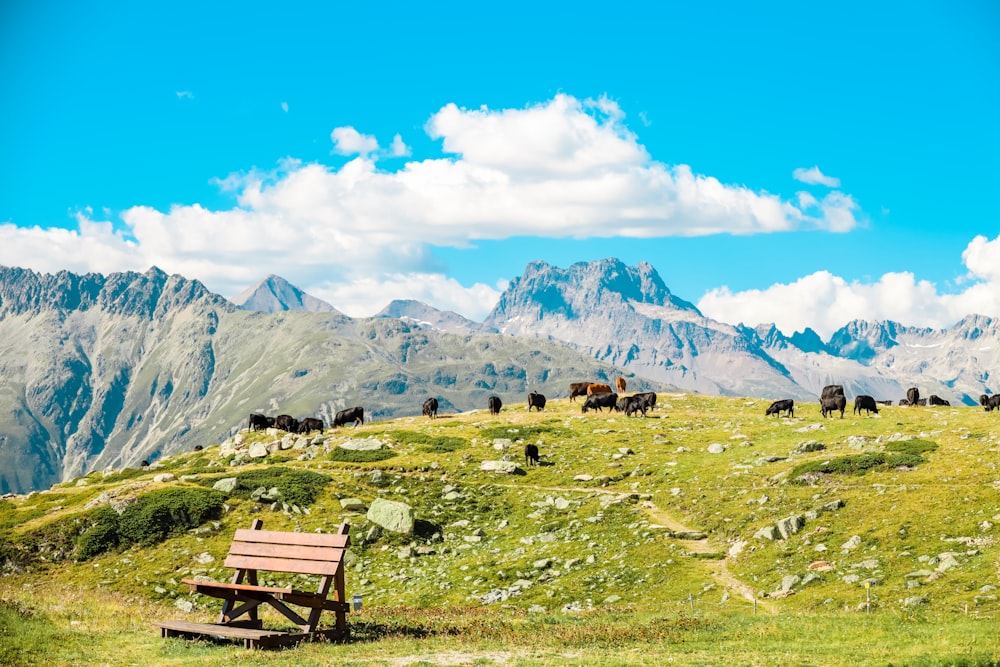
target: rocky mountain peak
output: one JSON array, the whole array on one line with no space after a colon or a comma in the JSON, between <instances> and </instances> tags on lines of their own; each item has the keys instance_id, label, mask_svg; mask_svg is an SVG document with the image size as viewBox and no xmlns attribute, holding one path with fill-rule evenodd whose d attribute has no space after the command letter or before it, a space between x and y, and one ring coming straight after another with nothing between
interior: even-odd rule
<instances>
[{"instance_id":1,"label":"rocky mountain peak","mask_svg":"<svg viewBox=\"0 0 1000 667\"><path fill-rule=\"evenodd\" d=\"M306 293L283 278L272 273L231 300L238 309L266 313L273 313L287 311L339 313L337 309L328 303Z\"/></svg>"},{"instance_id":2,"label":"rocky mountain peak","mask_svg":"<svg viewBox=\"0 0 1000 667\"><path fill-rule=\"evenodd\" d=\"M392 301L373 317L397 319L420 328L446 332L467 334L486 331L486 327L452 311L443 311L417 300L409 299L398 299Z\"/></svg>"}]
</instances>

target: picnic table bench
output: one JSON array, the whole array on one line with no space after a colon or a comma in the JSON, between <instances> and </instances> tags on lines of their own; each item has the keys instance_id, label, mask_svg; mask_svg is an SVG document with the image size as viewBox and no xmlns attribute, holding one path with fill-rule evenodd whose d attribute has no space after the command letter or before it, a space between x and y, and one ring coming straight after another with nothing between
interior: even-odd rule
<instances>
[{"instance_id":1,"label":"picnic table bench","mask_svg":"<svg viewBox=\"0 0 1000 667\"><path fill-rule=\"evenodd\" d=\"M324 534L261 530L262 521L256 518L249 529L237 529L224 565L236 570L229 583L184 578L191 591L223 599L223 607L217 623L199 623L177 620L155 622L163 637L223 637L241 640L245 648L263 648L288 645L317 638L342 639L349 634L346 617L349 607L345 597L344 555L349 543L349 525L344 522L336 534ZM316 575L320 576L320 583L315 591L298 590L293 587L258 586L258 571ZM263 604L270 605L299 628L299 632L264 629L258 615L258 607ZM323 630L316 630L323 611L332 611L335 616L335 627ZM291 608L289 604L307 608L308 613L304 616Z\"/></svg>"}]
</instances>

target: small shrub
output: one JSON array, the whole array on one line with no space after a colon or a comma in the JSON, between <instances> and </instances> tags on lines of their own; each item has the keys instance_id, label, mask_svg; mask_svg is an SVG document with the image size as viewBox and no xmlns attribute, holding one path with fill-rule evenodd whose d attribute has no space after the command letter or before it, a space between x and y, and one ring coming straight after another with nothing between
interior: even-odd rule
<instances>
[{"instance_id":1,"label":"small shrub","mask_svg":"<svg viewBox=\"0 0 1000 667\"><path fill-rule=\"evenodd\" d=\"M195 488L171 488L145 494L139 497L136 502L128 506L119 518L118 527L119 539L122 543L146 545L157 544L171 534L193 528L208 520L220 517L226 496L218 491Z\"/></svg>"},{"instance_id":2,"label":"small shrub","mask_svg":"<svg viewBox=\"0 0 1000 667\"><path fill-rule=\"evenodd\" d=\"M331 480L330 476L320 473L275 466L246 471L237 475L237 485L232 494L238 497L249 498L252 492L261 487L278 489L282 502L302 506L307 506L313 504L321 491ZM208 485L213 485L216 479L210 479L203 482Z\"/></svg>"},{"instance_id":3,"label":"small shrub","mask_svg":"<svg viewBox=\"0 0 1000 667\"><path fill-rule=\"evenodd\" d=\"M77 561L87 560L95 556L116 548L119 544L119 515L115 510L109 507L104 507L99 509L90 516L90 527L77 539L75 557Z\"/></svg>"},{"instance_id":4,"label":"small shrub","mask_svg":"<svg viewBox=\"0 0 1000 667\"><path fill-rule=\"evenodd\" d=\"M432 453L451 453L464 448L469 444L466 439L454 436L436 436L412 431L399 430L386 432L386 435L393 438L397 443L413 445L421 452Z\"/></svg>"},{"instance_id":5,"label":"small shrub","mask_svg":"<svg viewBox=\"0 0 1000 667\"><path fill-rule=\"evenodd\" d=\"M541 424L539 425L505 426L492 426L479 429L480 435L485 438L490 439L506 438L511 439L530 439L545 435L555 437L570 437L574 434L568 429L560 425L553 425Z\"/></svg>"},{"instance_id":6,"label":"small shrub","mask_svg":"<svg viewBox=\"0 0 1000 667\"><path fill-rule=\"evenodd\" d=\"M836 458L824 461L811 461L795 466L789 475L793 483L808 484L815 480L817 476L835 474L861 476L872 470L888 470L900 468L913 468L926 461L921 454L938 449L934 442L919 440L911 440L887 444L888 453L874 452Z\"/></svg>"},{"instance_id":7,"label":"small shrub","mask_svg":"<svg viewBox=\"0 0 1000 667\"><path fill-rule=\"evenodd\" d=\"M356 463L366 463L382 461L392 458L396 456L395 452L386 449L374 450L353 450L343 449L338 447L333 450L328 458L332 461Z\"/></svg>"}]
</instances>

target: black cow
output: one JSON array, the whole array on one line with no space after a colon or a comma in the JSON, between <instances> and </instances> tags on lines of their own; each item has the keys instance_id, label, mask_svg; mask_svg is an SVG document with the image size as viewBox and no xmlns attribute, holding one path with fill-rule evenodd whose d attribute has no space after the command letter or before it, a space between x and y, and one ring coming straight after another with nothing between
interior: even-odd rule
<instances>
[{"instance_id":1,"label":"black cow","mask_svg":"<svg viewBox=\"0 0 1000 667\"><path fill-rule=\"evenodd\" d=\"M828 385L823 388L821 395L821 399L825 399L832 398L836 396L845 396L843 386L841 385Z\"/></svg>"},{"instance_id":2,"label":"black cow","mask_svg":"<svg viewBox=\"0 0 1000 667\"><path fill-rule=\"evenodd\" d=\"M569 397L571 402L575 402L575 397L580 396L587 396L587 389L590 384L589 382L577 382L570 384L570 395Z\"/></svg>"},{"instance_id":3,"label":"black cow","mask_svg":"<svg viewBox=\"0 0 1000 667\"><path fill-rule=\"evenodd\" d=\"M422 415L432 418L436 418L439 405L438 398L430 397L423 402L422 409Z\"/></svg>"},{"instance_id":4,"label":"black cow","mask_svg":"<svg viewBox=\"0 0 1000 667\"><path fill-rule=\"evenodd\" d=\"M262 430L274 426L275 419L258 413L250 413L248 425L248 430L253 431Z\"/></svg>"},{"instance_id":5,"label":"black cow","mask_svg":"<svg viewBox=\"0 0 1000 667\"><path fill-rule=\"evenodd\" d=\"M907 390L907 399L910 406L919 405L919 391L917 387L912 387Z\"/></svg>"},{"instance_id":6,"label":"black cow","mask_svg":"<svg viewBox=\"0 0 1000 667\"><path fill-rule=\"evenodd\" d=\"M836 395L830 398L821 399L821 413L824 418L831 416L833 412L839 411L843 420L846 404L846 398L842 395Z\"/></svg>"},{"instance_id":7,"label":"black cow","mask_svg":"<svg viewBox=\"0 0 1000 667\"><path fill-rule=\"evenodd\" d=\"M533 406L538 411L544 410L546 403L546 397L540 393L530 392L528 396L528 411L530 412Z\"/></svg>"},{"instance_id":8,"label":"black cow","mask_svg":"<svg viewBox=\"0 0 1000 667\"><path fill-rule=\"evenodd\" d=\"M908 400L908 399L903 398L905 399L900 399L898 403L899 406L909 406L910 404Z\"/></svg>"},{"instance_id":9,"label":"black cow","mask_svg":"<svg viewBox=\"0 0 1000 667\"><path fill-rule=\"evenodd\" d=\"M950 402L937 396L932 394L928 400L928 404L932 406L950 406Z\"/></svg>"},{"instance_id":10,"label":"black cow","mask_svg":"<svg viewBox=\"0 0 1000 667\"><path fill-rule=\"evenodd\" d=\"M860 395L856 397L853 410L854 414L860 414L863 409L869 413L873 412L879 414L877 403L873 397L868 395Z\"/></svg>"},{"instance_id":11,"label":"black cow","mask_svg":"<svg viewBox=\"0 0 1000 667\"><path fill-rule=\"evenodd\" d=\"M990 397L986 394L982 394L979 398L979 404L985 408Z\"/></svg>"},{"instance_id":12,"label":"black cow","mask_svg":"<svg viewBox=\"0 0 1000 667\"><path fill-rule=\"evenodd\" d=\"M1000 394L996 394L989 397L985 406L985 410L990 412L995 409L1000 409Z\"/></svg>"},{"instance_id":13,"label":"black cow","mask_svg":"<svg viewBox=\"0 0 1000 667\"><path fill-rule=\"evenodd\" d=\"M642 397L633 395L625 398L625 406L622 408L628 418L638 412L641 412L642 416L646 418L647 405L645 399Z\"/></svg>"},{"instance_id":14,"label":"black cow","mask_svg":"<svg viewBox=\"0 0 1000 667\"><path fill-rule=\"evenodd\" d=\"M529 443L525 445L524 451L525 455L525 460L527 465L537 465L539 462L539 453L537 445Z\"/></svg>"},{"instance_id":15,"label":"black cow","mask_svg":"<svg viewBox=\"0 0 1000 667\"><path fill-rule=\"evenodd\" d=\"M304 418L299 425L298 434L305 434L317 430L321 432L324 430L324 423L322 419L314 418Z\"/></svg>"},{"instance_id":16,"label":"black cow","mask_svg":"<svg viewBox=\"0 0 1000 667\"><path fill-rule=\"evenodd\" d=\"M645 402L648 409L652 409L655 405L657 400L657 396L655 392L640 392L633 395L635 397L641 397Z\"/></svg>"},{"instance_id":17,"label":"black cow","mask_svg":"<svg viewBox=\"0 0 1000 667\"><path fill-rule=\"evenodd\" d=\"M878 400L877 403L887 406L892 406L892 404L893 404L891 400Z\"/></svg>"},{"instance_id":18,"label":"black cow","mask_svg":"<svg viewBox=\"0 0 1000 667\"><path fill-rule=\"evenodd\" d=\"M604 408L615 409L619 396L615 393L603 392L588 396L582 407L582 413L586 413L590 409L594 409L600 412Z\"/></svg>"},{"instance_id":19,"label":"black cow","mask_svg":"<svg viewBox=\"0 0 1000 667\"><path fill-rule=\"evenodd\" d=\"M334 421L332 426L336 427L348 424L353 422L355 427L364 423L364 410L362 406L358 406L338 411L335 415Z\"/></svg>"},{"instance_id":20,"label":"black cow","mask_svg":"<svg viewBox=\"0 0 1000 667\"><path fill-rule=\"evenodd\" d=\"M502 402L500 398L494 395L493 395L488 398L488 408L491 415L498 415L502 407Z\"/></svg>"},{"instance_id":21,"label":"black cow","mask_svg":"<svg viewBox=\"0 0 1000 667\"><path fill-rule=\"evenodd\" d=\"M916 403L916 405L922 406L926 406L927 404L927 399L925 398L919 398Z\"/></svg>"},{"instance_id":22,"label":"black cow","mask_svg":"<svg viewBox=\"0 0 1000 667\"><path fill-rule=\"evenodd\" d=\"M781 417L781 413L787 411L789 417L793 417L794 402L793 399L784 399L775 401L768 407L765 413L765 417L774 414Z\"/></svg>"},{"instance_id":23,"label":"black cow","mask_svg":"<svg viewBox=\"0 0 1000 667\"><path fill-rule=\"evenodd\" d=\"M274 427L289 433L298 433L299 421L289 415L285 414L275 418L274 423Z\"/></svg>"}]
</instances>

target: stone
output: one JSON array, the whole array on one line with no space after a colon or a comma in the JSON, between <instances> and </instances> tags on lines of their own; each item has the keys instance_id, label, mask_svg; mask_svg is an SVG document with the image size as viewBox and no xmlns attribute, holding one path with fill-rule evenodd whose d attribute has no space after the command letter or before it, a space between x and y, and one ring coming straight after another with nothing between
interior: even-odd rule
<instances>
[{"instance_id":1,"label":"stone","mask_svg":"<svg viewBox=\"0 0 1000 667\"><path fill-rule=\"evenodd\" d=\"M773 541L778 538L778 532L775 526L771 525L760 528L754 535L754 539L765 539Z\"/></svg>"},{"instance_id":2,"label":"stone","mask_svg":"<svg viewBox=\"0 0 1000 667\"><path fill-rule=\"evenodd\" d=\"M196 555L194 558L195 561L200 564L208 564L214 562L215 560L214 556L207 552L203 552Z\"/></svg>"},{"instance_id":3,"label":"stone","mask_svg":"<svg viewBox=\"0 0 1000 667\"><path fill-rule=\"evenodd\" d=\"M217 480L212 488L225 493L231 493L237 488L237 477L230 477Z\"/></svg>"},{"instance_id":4,"label":"stone","mask_svg":"<svg viewBox=\"0 0 1000 667\"><path fill-rule=\"evenodd\" d=\"M171 473L163 473L153 476L153 482L162 483L171 482L177 479L175 475Z\"/></svg>"},{"instance_id":5,"label":"stone","mask_svg":"<svg viewBox=\"0 0 1000 667\"><path fill-rule=\"evenodd\" d=\"M480 466L480 470L500 473L505 474L523 474L524 471L520 469L516 463L512 461L483 461Z\"/></svg>"},{"instance_id":6,"label":"stone","mask_svg":"<svg viewBox=\"0 0 1000 667\"><path fill-rule=\"evenodd\" d=\"M339 444L339 448L347 450L360 451L376 451L384 448L384 444L376 438L353 438Z\"/></svg>"},{"instance_id":7,"label":"stone","mask_svg":"<svg viewBox=\"0 0 1000 667\"><path fill-rule=\"evenodd\" d=\"M719 443L713 443L708 446L707 451L712 454L719 454L724 453L726 449L724 445Z\"/></svg>"},{"instance_id":8,"label":"stone","mask_svg":"<svg viewBox=\"0 0 1000 667\"><path fill-rule=\"evenodd\" d=\"M352 498L344 498L340 499L341 506L345 511L356 512L366 512L367 506L363 500L359 498Z\"/></svg>"},{"instance_id":9,"label":"stone","mask_svg":"<svg viewBox=\"0 0 1000 667\"><path fill-rule=\"evenodd\" d=\"M787 575L782 578L781 586L780 590L785 591L790 591L798 584L803 580L797 575Z\"/></svg>"},{"instance_id":10,"label":"stone","mask_svg":"<svg viewBox=\"0 0 1000 667\"><path fill-rule=\"evenodd\" d=\"M247 452L247 456L254 458L265 458L268 454L268 449L266 444L261 442L255 442L250 445Z\"/></svg>"},{"instance_id":11,"label":"stone","mask_svg":"<svg viewBox=\"0 0 1000 667\"><path fill-rule=\"evenodd\" d=\"M182 611L186 613L192 612L194 608L194 604L189 600L180 598L175 601L174 606Z\"/></svg>"},{"instance_id":12,"label":"stone","mask_svg":"<svg viewBox=\"0 0 1000 667\"><path fill-rule=\"evenodd\" d=\"M825 450L826 446L821 442L814 440L810 440L801 442L794 451L799 454L803 453L807 453Z\"/></svg>"},{"instance_id":13,"label":"stone","mask_svg":"<svg viewBox=\"0 0 1000 667\"><path fill-rule=\"evenodd\" d=\"M855 535L841 545L841 549L848 550L853 550L861 545L861 540L860 536Z\"/></svg>"},{"instance_id":14,"label":"stone","mask_svg":"<svg viewBox=\"0 0 1000 667\"><path fill-rule=\"evenodd\" d=\"M782 539L787 539L801 530L805 525L805 518L801 515L794 515L782 519L777 522L775 526Z\"/></svg>"},{"instance_id":15,"label":"stone","mask_svg":"<svg viewBox=\"0 0 1000 667\"><path fill-rule=\"evenodd\" d=\"M398 533L413 534L415 520L412 507L405 503L377 498L371 504L366 516L369 521L387 530Z\"/></svg>"},{"instance_id":16,"label":"stone","mask_svg":"<svg viewBox=\"0 0 1000 667\"><path fill-rule=\"evenodd\" d=\"M591 475L587 474L581 474L573 477L574 481L578 481L585 482L593 480L595 478Z\"/></svg>"}]
</instances>

